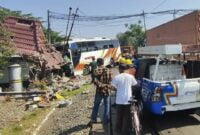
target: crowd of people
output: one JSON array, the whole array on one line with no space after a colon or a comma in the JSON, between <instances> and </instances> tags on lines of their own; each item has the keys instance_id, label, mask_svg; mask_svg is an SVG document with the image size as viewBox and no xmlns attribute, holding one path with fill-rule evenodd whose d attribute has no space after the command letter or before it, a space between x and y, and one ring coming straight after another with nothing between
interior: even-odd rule
<instances>
[{"instance_id":1,"label":"crowd of people","mask_svg":"<svg viewBox=\"0 0 200 135\"><path fill-rule=\"evenodd\" d=\"M137 73L136 72L139 67L137 56L136 55L132 58L129 56L121 57L119 61L119 74L112 78L111 71L111 69L105 67L104 65L104 61L102 58L98 58L96 62L94 58L93 57L93 61L90 63L91 69L91 74L92 82L96 87L96 92L94 100L94 105L92 110L91 119L89 123L88 122L88 126L92 126L92 124L97 122L97 117L99 109L99 106L103 100L104 106L103 125L107 127L110 122L110 95L111 91L116 91L116 101L115 99L117 118L116 116L115 132L120 135L129 135L130 132L131 134L131 124L130 105L129 101L133 95L133 91L132 86L138 85L136 80L135 77Z\"/></svg>"}]
</instances>

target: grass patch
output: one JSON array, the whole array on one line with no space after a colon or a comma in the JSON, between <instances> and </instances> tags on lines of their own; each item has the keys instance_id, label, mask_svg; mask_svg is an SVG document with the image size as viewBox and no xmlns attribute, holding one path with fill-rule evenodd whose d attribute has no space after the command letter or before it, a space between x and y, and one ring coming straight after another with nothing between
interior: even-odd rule
<instances>
[{"instance_id":1,"label":"grass patch","mask_svg":"<svg viewBox=\"0 0 200 135\"><path fill-rule=\"evenodd\" d=\"M69 98L81 93L84 91L88 90L91 86L91 84L86 84L82 85L79 89L77 89L71 91L65 90L65 89L58 93L60 94L65 98Z\"/></svg>"},{"instance_id":2,"label":"grass patch","mask_svg":"<svg viewBox=\"0 0 200 135\"><path fill-rule=\"evenodd\" d=\"M0 129L0 135L32 135L33 132L37 127L52 108L56 106L53 105L49 108L37 109L32 112L29 113L22 118L21 121L11 125L9 127L2 129ZM72 97L85 91L91 88L91 84L84 84L78 89L71 91L65 90L61 90L63 91L59 92L63 97L68 98Z\"/></svg>"},{"instance_id":3,"label":"grass patch","mask_svg":"<svg viewBox=\"0 0 200 135\"><path fill-rule=\"evenodd\" d=\"M32 112L31 112L23 117L20 122L14 123L16 124L11 125L8 127L0 130L0 134L5 135L31 135L33 132L44 118L47 114L53 107L53 106L49 108L39 109L37 109Z\"/></svg>"}]
</instances>

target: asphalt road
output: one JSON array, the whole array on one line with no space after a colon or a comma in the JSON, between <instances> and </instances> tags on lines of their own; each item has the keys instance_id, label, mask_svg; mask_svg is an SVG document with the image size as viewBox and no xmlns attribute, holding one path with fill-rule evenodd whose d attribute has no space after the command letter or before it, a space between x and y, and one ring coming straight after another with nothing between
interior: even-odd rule
<instances>
[{"instance_id":1,"label":"asphalt road","mask_svg":"<svg viewBox=\"0 0 200 135\"><path fill-rule=\"evenodd\" d=\"M154 116L150 118L144 119L144 121L142 121L143 125L143 131L144 135L200 135L200 116L197 114L200 114L200 113L192 114L188 114L184 112L175 112L171 113L167 113L166 115L162 116ZM108 130L103 127L101 123L97 123L91 131L92 131L91 134L96 135L110 135L110 129ZM116 113L115 110L115 108L112 108L111 113L112 111L112 126L114 130ZM113 69L112 71L114 76L118 74L118 70L117 69ZM111 99L113 104L115 100L114 98L115 98L114 94L112 94ZM103 109L103 105L100 110L100 118L102 117ZM117 135L116 134L113 129L113 135Z\"/></svg>"}]
</instances>

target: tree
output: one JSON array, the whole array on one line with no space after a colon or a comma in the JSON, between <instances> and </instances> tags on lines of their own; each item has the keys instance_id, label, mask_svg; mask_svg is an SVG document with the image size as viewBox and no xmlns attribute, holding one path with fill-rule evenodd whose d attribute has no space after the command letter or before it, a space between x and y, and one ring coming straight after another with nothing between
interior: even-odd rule
<instances>
[{"instance_id":1,"label":"tree","mask_svg":"<svg viewBox=\"0 0 200 135\"><path fill-rule=\"evenodd\" d=\"M14 53L12 41L11 37L11 33L1 22L0 25L0 68L4 67L4 66L7 62L10 56Z\"/></svg>"},{"instance_id":2,"label":"tree","mask_svg":"<svg viewBox=\"0 0 200 135\"><path fill-rule=\"evenodd\" d=\"M117 38L118 38L121 45L131 45L136 49L138 48L136 47L143 46L144 46L145 42L145 33L141 25L137 24L130 24L132 25L125 24L125 26L128 30L126 32L117 34Z\"/></svg>"},{"instance_id":3,"label":"tree","mask_svg":"<svg viewBox=\"0 0 200 135\"><path fill-rule=\"evenodd\" d=\"M31 14L24 14L20 11L11 11L11 10L6 8L0 7L0 21L2 21L5 17L9 16L13 16L20 17L28 19L34 19L41 20L41 18L39 17L35 17ZM65 40L65 37L58 35L61 33L57 32L51 30L51 39L52 43L61 42ZM45 35L46 37L48 36L48 32L46 28L44 27L42 27Z\"/></svg>"},{"instance_id":4,"label":"tree","mask_svg":"<svg viewBox=\"0 0 200 135\"><path fill-rule=\"evenodd\" d=\"M50 30L51 35L50 33L51 38L50 36L51 40L51 42L52 44L64 41L66 41L66 38L63 36L58 35L61 33ZM44 33L47 39L48 34L48 30L45 28L43 28Z\"/></svg>"},{"instance_id":5,"label":"tree","mask_svg":"<svg viewBox=\"0 0 200 135\"><path fill-rule=\"evenodd\" d=\"M38 17L38 18L33 16L32 14L23 14L22 11L11 11L11 10L6 8L0 7L0 20L2 21L5 17L10 16L21 17L29 19L39 19L37 20L42 19Z\"/></svg>"}]
</instances>

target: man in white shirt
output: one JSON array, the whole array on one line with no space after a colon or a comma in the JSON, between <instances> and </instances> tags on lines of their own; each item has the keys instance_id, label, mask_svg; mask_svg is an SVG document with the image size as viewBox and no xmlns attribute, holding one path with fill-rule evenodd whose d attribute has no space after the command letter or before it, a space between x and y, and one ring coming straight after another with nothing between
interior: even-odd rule
<instances>
[{"instance_id":1,"label":"man in white shirt","mask_svg":"<svg viewBox=\"0 0 200 135\"><path fill-rule=\"evenodd\" d=\"M116 92L116 98L117 112L116 129L117 133L121 134L128 135L131 128L131 124L130 109L130 104L128 101L131 99L132 95L132 86L138 85L137 84L137 82L134 76L129 73L129 66L123 64L119 66L119 68L120 74L114 77L111 84L115 87L117 91Z\"/></svg>"}]
</instances>

